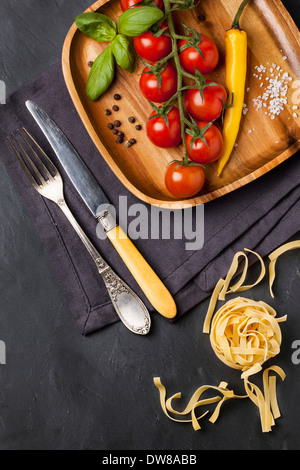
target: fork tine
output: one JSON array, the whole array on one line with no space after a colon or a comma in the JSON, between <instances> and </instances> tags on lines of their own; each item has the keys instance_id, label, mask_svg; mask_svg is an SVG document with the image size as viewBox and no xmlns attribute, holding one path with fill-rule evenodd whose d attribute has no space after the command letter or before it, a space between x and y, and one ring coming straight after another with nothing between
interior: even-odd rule
<instances>
[{"instance_id":1,"label":"fork tine","mask_svg":"<svg viewBox=\"0 0 300 470\"><path fill-rule=\"evenodd\" d=\"M37 148L43 156L49 166L51 171L52 171L54 176L58 175L58 171L57 169L51 160L45 152L37 142L27 130L23 126L23 131L24 131L31 141ZM31 147L37 158L39 157L36 154L36 153L28 142L27 142L30 147ZM50 175L53 179L53 177L50 172ZM24 136L22 134L22 136L24 140Z\"/></svg>"},{"instance_id":2,"label":"fork tine","mask_svg":"<svg viewBox=\"0 0 300 470\"><path fill-rule=\"evenodd\" d=\"M18 146L22 153L24 157L30 166L34 174L39 180L41 184L38 186L42 186L46 181L44 177L33 161L30 157L28 153L25 149L23 145L21 143L17 138L14 133L11 133L12 137ZM20 152L19 154L21 159L23 160ZM22 136L22 135L18 129L18 133Z\"/></svg>"},{"instance_id":3,"label":"fork tine","mask_svg":"<svg viewBox=\"0 0 300 470\"><path fill-rule=\"evenodd\" d=\"M23 132L22 134L18 128L18 132L21 137L33 154L38 164L45 174L48 180L51 181L53 180L53 177L49 170L31 144L23 134ZM23 129L29 138L42 154L47 161L47 163L49 163L49 159L45 153L25 128L23 128ZM47 182L47 181L43 176L42 174L36 166L32 161L32 159L30 159L32 163L31 166L34 166L34 169L38 171L41 176L43 181ZM24 150L22 145L18 142L19 145L25 153L26 154L25 150ZM26 157L29 158L28 154Z\"/></svg>"},{"instance_id":4,"label":"fork tine","mask_svg":"<svg viewBox=\"0 0 300 470\"><path fill-rule=\"evenodd\" d=\"M33 176L24 162L24 161L20 153L17 149L12 141L8 136L7 139L18 160L24 172L33 186L36 188L39 186L37 182Z\"/></svg>"}]
</instances>

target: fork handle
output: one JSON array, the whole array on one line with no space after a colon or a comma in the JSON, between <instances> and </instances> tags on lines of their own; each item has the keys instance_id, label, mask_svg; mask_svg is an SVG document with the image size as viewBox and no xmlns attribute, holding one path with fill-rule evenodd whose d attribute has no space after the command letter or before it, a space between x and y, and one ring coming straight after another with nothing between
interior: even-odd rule
<instances>
[{"instance_id":1,"label":"fork handle","mask_svg":"<svg viewBox=\"0 0 300 470\"><path fill-rule=\"evenodd\" d=\"M102 257L86 235L76 220L64 199L60 199L57 204L63 212L77 234L92 257L97 267L99 273L102 277L116 312L123 323L129 330L138 335L145 335L149 333L151 326L151 318L148 310L142 301L135 293L112 269Z\"/></svg>"},{"instance_id":2,"label":"fork handle","mask_svg":"<svg viewBox=\"0 0 300 470\"><path fill-rule=\"evenodd\" d=\"M106 264L105 262L97 250L86 235L78 223L73 214L69 208L65 200L64 199L60 199L57 203L57 204L65 215L69 221L75 231L81 240L91 256L94 260L97 266L98 266L98 260L102 261Z\"/></svg>"},{"instance_id":3,"label":"fork handle","mask_svg":"<svg viewBox=\"0 0 300 470\"><path fill-rule=\"evenodd\" d=\"M109 239L146 296L158 313L167 318L171 319L175 317L177 313L177 308L174 300L169 291L135 246L122 229L116 222L110 213L106 212L103 216L99 218L99 222L103 225Z\"/></svg>"}]
</instances>

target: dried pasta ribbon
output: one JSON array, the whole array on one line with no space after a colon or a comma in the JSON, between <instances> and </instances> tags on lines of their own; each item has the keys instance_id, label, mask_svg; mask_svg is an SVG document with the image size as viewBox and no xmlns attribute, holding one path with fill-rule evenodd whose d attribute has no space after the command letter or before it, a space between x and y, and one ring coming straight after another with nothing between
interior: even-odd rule
<instances>
[{"instance_id":1,"label":"dried pasta ribbon","mask_svg":"<svg viewBox=\"0 0 300 470\"><path fill-rule=\"evenodd\" d=\"M261 421L262 429L264 433L270 432L275 424L275 420L281 416L277 401L276 390L276 376L269 376L271 371L276 372L284 382L286 376L283 370L277 366L273 366L263 372L263 383L264 393L255 385L249 382L248 378L244 379L245 387L248 396L259 409Z\"/></svg>"},{"instance_id":2,"label":"dried pasta ribbon","mask_svg":"<svg viewBox=\"0 0 300 470\"><path fill-rule=\"evenodd\" d=\"M276 269L275 271L277 261L280 256L287 252L295 249L300 248L300 240L296 240L296 241L291 242L284 245L279 248L272 253L269 257L270 261L269 270L269 284L271 296L274 298L273 285L275 280L276 274Z\"/></svg>"},{"instance_id":3,"label":"dried pasta ribbon","mask_svg":"<svg viewBox=\"0 0 300 470\"><path fill-rule=\"evenodd\" d=\"M229 294L250 290L260 283L266 274L266 270L264 262L261 256L257 253L246 248L245 249L246 252L254 254L259 260L261 265L261 272L256 282L250 285L244 285L248 270L249 266L249 261L247 255L243 252L239 252L235 255L231 266L225 280L225 283L219 297L219 300L225 300L225 296ZM232 280L235 276L238 270L239 266L239 261L240 257L244 257L245 263L243 271L239 281L233 286L231 288L229 287Z\"/></svg>"},{"instance_id":4,"label":"dried pasta ribbon","mask_svg":"<svg viewBox=\"0 0 300 470\"><path fill-rule=\"evenodd\" d=\"M222 405L229 399L244 399L249 397L247 396L238 396L232 391L227 388L228 384L223 382L218 386L220 387L206 385L198 388L191 398L186 408L182 411L175 410L172 404L173 400L181 398L181 393L177 393L167 400L167 394L166 389L162 384L160 378L156 377L154 381L155 386L158 388L160 396L160 401L162 409L165 414L170 420L181 423L192 423L194 430L197 431L201 429L199 421L209 413L209 410L205 411L200 417L196 417L196 411L199 407L206 406L211 404L218 403L216 408L209 421L215 423L219 416ZM209 390L215 390L224 396L216 396L211 398L201 399L202 395ZM170 413L179 416L184 416L191 415L190 419L177 419L171 416Z\"/></svg>"},{"instance_id":5,"label":"dried pasta ribbon","mask_svg":"<svg viewBox=\"0 0 300 470\"><path fill-rule=\"evenodd\" d=\"M234 293L241 292L252 289L262 281L266 274L266 270L264 262L261 256L257 253L249 249L245 249L246 252L254 254L259 260L261 265L261 272L257 280L253 284L249 285L244 285L247 274L249 263L247 255L242 251L237 253L234 257L231 266L225 279L220 279L217 284L212 295L208 311L206 317L203 329L203 333L209 334L210 330L210 325L218 300L225 300L226 295ZM235 276L239 268L240 260L241 256L245 259L245 263L243 271L239 280L234 286L230 287L230 283Z\"/></svg>"}]
</instances>

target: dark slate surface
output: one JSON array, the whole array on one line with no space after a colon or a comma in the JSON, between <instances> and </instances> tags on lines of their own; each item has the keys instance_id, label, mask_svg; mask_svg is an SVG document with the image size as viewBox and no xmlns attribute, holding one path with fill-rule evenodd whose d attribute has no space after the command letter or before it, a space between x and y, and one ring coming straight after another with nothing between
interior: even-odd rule
<instances>
[{"instance_id":1,"label":"dark slate surface","mask_svg":"<svg viewBox=\"0 0 300 470\"><path fill-rule=\"evenodd\" d=\"M279 398L283 416L273 433L262 436L257 409L249 402L232 402L225 407L220 420L216 425L204 424L202 432L195 433L190 426L171 423L161 412L157 393L152 381L154 376L160 376L171 394L182 390L185 402L201 384L216 384L225 378L239 393L243 392L238 373L224 366L214 357L207 338L202 335L203 318L207 308L207 302L203 303L174 326L158 315L154 317L152 333L144 339L131 334L119 323L88 338L81 337L63 298L39 238L7 175L0 159L0 339L5 341L7 349L7 365L0 367L0 449L16 450L33 449L170 450L247 449L254 450L300 449L299 420L300 366L292 363L292 343L300 338L299 304L300 300L299 278L300 252L289 253L281 261L278 269L277 298L273 304L280 313L289 313L289 322L283 326L284 338L282 352L276 363L284 368L287 374L287 381L279 386ZM75 16L88 7L90 2L86 0L0 0L0 80L4 80L10 93L60 59L64 37ZM300 4L294 0L284 0L285 4L299 25L300 21ZM253 291L253 297L270 302L266 281Z\"/></svg>"}]
</instances>

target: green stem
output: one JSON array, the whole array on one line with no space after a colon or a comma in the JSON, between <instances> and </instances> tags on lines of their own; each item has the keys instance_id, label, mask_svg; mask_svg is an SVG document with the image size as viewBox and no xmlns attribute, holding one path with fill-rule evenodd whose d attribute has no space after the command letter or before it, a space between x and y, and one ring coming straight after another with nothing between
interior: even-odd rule
<instances>
[{"instance_id":1,"label":"green stem","mask_svg":"<svg viewBox=\"0 0 300 470\"><path fill-rule=\"evenodd\" d=\"M166 108L168 108L174 101L178 99L179 95L180 92L178 90L175 95L173 95L166 103L165 102L163 106Z\"/></svg>"},{"instance_id":2,"label":"green stem","mask_svg":"<svg viewBox=\"0 0 300 470\"><path fill-rule=\"evenodd\" d=\"M243 12L246 6L249 2L251 0L244 0L240 6L238 11L236 15L232 24L231 30L232 29L240 29L240 19Z\"/></svg>"},{"instance_id":3,"label":"green stem","mask_svg":"<svg viewBox=\"0 0 300 470\"><path fill-rule=\"evenodd\" d=\"M182 71L182 75L186 77L187 78L189 78L193 80L194 82L195 80L195 75L193 75L183 70Z\"/></svg>"},{"instance_id":4,"label":"green stem","mask_svg":"<svg viewBox=\"0 0 300 470\"><path fill-rule=\"evenodd\" d=\"M167 62L174 57L174 53L173 50L170 54L159 61L159 64L163 65L163 64Z\"/></svg>"},{"instance_id":5,"label":"green stem","mask_svg":"<svg viewBox=\"0 0 300 470\"><path fill-rule=\"evenodd\" d=\"M186 40L188 38L186 36L175 34L176 39L182 40Z\"/></svg>"},{"instance_id":6,"label":"green stem","mask_svg":"<svg viewBox=\"0 0 300 470\"><path fill-rule=\"evenodd\" d=\"M183 84L183 74L180 62L177 45L177 36L175 30L171 9L171 0L164 0L165 9L165 13L168 23L170 34L172 39L173 49L173 56L178 76L178 82L177 93L178 105L180 113L181 121L181 133L183 142L184 150L184 154L183 163L188 164L189 160L188 155L188 151L185 136L185 121L184 123L185 116L184 111L182 90Z\"/></svg>"}]
</instances>

